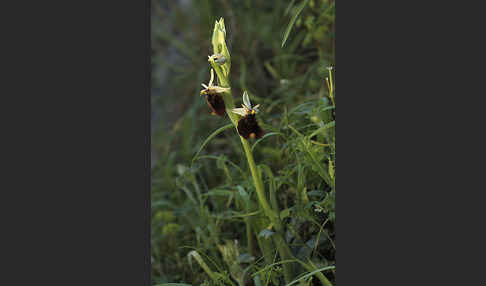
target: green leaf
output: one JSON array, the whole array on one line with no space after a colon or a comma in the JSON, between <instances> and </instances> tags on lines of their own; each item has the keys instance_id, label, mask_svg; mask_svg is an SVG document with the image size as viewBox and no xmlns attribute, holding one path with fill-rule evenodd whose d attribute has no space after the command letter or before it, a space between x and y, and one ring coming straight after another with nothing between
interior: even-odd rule
<instances>
[{"instance_id":1,"label":"green leaf","mask_svg":"<svg viewBox=\"0 0 486 286\"><path fill-rule=\"evenodd\" d=\"M295 1L296 0L292 0L287 7L284 13L285 16L288 15L288 14L293 6Z\"/></svg>"},{"instance_id":2,"label":"green leaf","mask_svg":"<svg viewBox=\"0 0 486 286\"><path fill-rule=\"evenodd\" d=\"M324 196L326 193L323 191L318 190L314 190L307 193L308 196L315 196L319 197L320 196Z\"/></svg>"},{"instance_id":3,"label":"green leaf","mask_svg":"<svg viewBox=\"0 0 486 286\"><path fill-rule=\"evenodd\" d=\"M333 106L326 106L320 109L320 111L323 111L321 112L333 109L335 109L335 107Z\"/></svg>"},{"instance_id":4,"label":"green leaf","mask_svg":"<svg viewBox=\"0 0 486 286\"><path fill-rule=\"evenodd\" d=\"M192 164L196 160L199 154L208 142L217 135L225 130L230 128L234 126L230 123L218 129L211 134L203 143L196 154L195 155L192 160Z\"/></svg>"},{"instance_id":5,"label":"green leaf","mask_svg":"<svg viewBox=\"0 0 486 286\"><path fill-rule=\"evenodd\" d=\"M331 128L335 126L335 121L332 121L328 123L321 127L315 131L310 135L309 134L308 138L311 138L317 134L324 131L325 130Z\"/></svg>"},{"instance_id":6,"label":"green leaf","mask_svg":"<svg viewBox=\"0 0 486 286\"><path fill-rule=\"evenodd\" d=\"M205 196L233 196L234 194L234 192L229 190L218 189L212 190L202 195Z\"/></svg>"},{"instance_id":7,"label":"green leaf","mask_svg":"<svg viewBox=\"0 0 486 286\"><path fill-rule=\"evenodd\" d=\"M190 265L192 269L192 259L194 258L208 275L212 280L217 281L218 281L218 275L212 271L204 261L197 251L193 250L187 254L187 256L189 261L189 265Z\"/></svg>"},{"instance_id":8,"label":"green leaf","mask_svg":"<svg viewBox=\"0 0 486 286\"><path fill-rule=\"evenodd\" d=\"M251 148L252 153L254 149L257 144L266 138L274 135L278 135L285 136L282 133L278 132L271 132L264 135L264 136L256 141L255 142Z\"/></svg>"},{"instance_id":9,"label":"green leaf","mask_svg":"<svg viewBox=\"0 0 486 286\"><path fill-rule=\"evenodd\" d=\"M280 219L283 219L290 216L290 209L289 208L282 210L280 213Z\"/></svg>"},{"instance_id":10,"label":"green leaf","mask_svg":"<svg viewBox=\"0 0 486 286\"><path fill-rule=\"evenodd\" d=\"M238 256L237 261L239 263L250 263L254 261L255 259L256 258L252 256L248 253L243 253Z\"/></svg>"},{"instance_id":11,"label":"green leaf","mask_svg":"<svg viewBox=\"0 0 486 286\"><path fill-rule=\"evenodd\" d=\"M249 196L247 192L245 191L243 187L238 185L238 186L235 187L239 190L238 191L239 195L246 201L249 201Z\"/></svg>"},{"instance_id":12,"label":"green leaf","mask_svg":"<svg viewBox=\"0 0 486 286\"><path fill-rule=\"evenodd\" d=\"M229 160L225 157L224 158L226 162L227 162L238 170L242 175L242 176L246 178L247 176L247 174L237 165L233 162ZM214 156L208 155L204 155L196 158L198 160L203 159L207 159L220 160L221 157Z\"/></svg>"},{"instance_id":13,"label":"green leaf","mask_svg":"<svg viewBox=\"0 0 486 286\"><path fill-rule=\"evenodd\" d=\"M302 280L307 278L319 272L332 269L335 269L335 266L327 266L313 271L285 285L286 286L290 286L295 284Z\"/></svg>"},{"instance_id":14,"label":"green leaf","mask_svg":"<svg viewBox=\"0 0 486 286\"><path fill-rule=\"evenodd\" d=\"M297 8L296 12L293 16L287 28L283 38L281 47L283 48L284 45L294 25L296 20L303 9L307 4L309 1L310 0L306 0Z\"/></svg>"},{"instance_id":15,"label":"green leaf","mask_svg":"<svg viewBox=\"0 0 486 286\"><path fill-rule=\"evenodd\" d=\"M153 286L191 286L190 284L180 283L164 283L162 284L157 284Z\"/></svg>"},{"instance_id":16,"label":"green leaf","mask_svg":"<svg viewBox=\"0 0 486 286\"><path fill-rule=\"evenodd\" d=\"M274 266L283 264L288 263L298 262L298 260L294 259L290 259L288 260L284 260L274 263L266 265L264 268L250 275L254 277L255 277L259 274L266 271Z\"/></svg>"},{"instance_id":17,"label":"green leaf","mask_svg":"<svg viewBox=\"0 0 486 286\"><path fill-rule=\"evenodd\" d=\"M264 65L267 69L270 74L271 74L274 79L280 79L280 76L275 68L271 65L269 61L266 61L264 64Z\"/></svg>"},{"instance_id":18,"label":"green leaf","mask_svg":"<svg viewBox=\"0 0 486 286\"><path fill-rule=\"evenodd\" d=\"M266 228L262 230L258 235L260 237L265 237L263 238L267 239L274 234L274 232Z\"/></svg>"}]
</instances>

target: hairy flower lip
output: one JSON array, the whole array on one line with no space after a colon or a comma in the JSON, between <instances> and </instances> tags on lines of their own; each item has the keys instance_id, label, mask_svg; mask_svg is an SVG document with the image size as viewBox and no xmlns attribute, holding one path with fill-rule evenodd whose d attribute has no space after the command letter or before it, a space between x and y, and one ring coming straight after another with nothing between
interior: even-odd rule
<instances>
[{"instance_id":1,"label":"hairy flower lip","mask_svg":"<svg viewBox=\"0 0 486 286\"><path fill-rule=\"evenodd\" d=\"M226 112L226 110L224 100L222 96L216 93L208 93L205 98L208 105L212 111L211 114L214 115L224 116Z\"/></svg>"},{"instance_id":2,"label":"hairy flower lip","mask_svg":"<svg viewBox=\"0 0 486 286\"><path fill-rule=\"evenodd\" d=\"M260 138L264 135L264 131L259 125L255 118L255 113L251 113L242 117L238 122L237 126L238 134L247 140L250 139L256 139Z\"/></svg>"},{"instance_id":3,"label":"hairy flower lip","mask_svg":"<svg viewBox=\"0 0 486 286\"><path fill-rule=\"evenodd\" d=\"M261 104L255 105L257 106L252 107L247 91L244 91L243 96L243 101L242 108L233 108L231 111L234 113L242 116L238 121L237 125L237 129L240 136L247 140L250 139L261 138L265 133L263 129L259 125L255 118L255 114L259 112L258 108Z\"/></svg>"},{"instance_id":4,"label":"hairy flower lip","mask_svg":"<svg viewBox=\"0 0 486 286\"><path fill-rule=\"evenodd\" d=\"M200 96L205 96L206 101L208 105L212 110L211 114L215 115L224 116L226 113L225 103L221 93L225 92L229 92L230 88L225 88L213 85L214 77L214 71L212 68L210 71L210 79L208 85L203 83L201 84L203 88L200 92Z\"/></svg>"}]
</instances>

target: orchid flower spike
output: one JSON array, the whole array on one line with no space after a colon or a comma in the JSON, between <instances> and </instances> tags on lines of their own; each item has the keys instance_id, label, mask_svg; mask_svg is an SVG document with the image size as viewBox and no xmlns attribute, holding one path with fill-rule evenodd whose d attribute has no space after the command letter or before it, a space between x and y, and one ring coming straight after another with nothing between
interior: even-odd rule
<instances>
[{"instance_id":1,"label":"orchid flower spike","mask_svg":"<svg viewBox=\"0 0 486 286\"><path fill-rule=\"evenodd\" d=\"M225 88L214 85L213 86L214 76L214 71L215 70L211 69L210 74L210 80L208 84L208 85L203 84L201 85L205 88L202 90L201 89L200 95L215 94L224 93L222 92L227 92L231 89L229 88Z\"/></svg>"},{"instance_id":2,"label":"orchid flower spike","mask_svg":"<svg viewBox=\"0 0 486 286\"><path fill-rule=\"evenodd\" d=\"M233 108L232 111L233 113L238 114L242 116L245 116L250 114L253 115L259 112L258 106L259 108L260 104L257 105L253 107L251 105L247 91L244 91L243 96L243 101L242 108Z\"/></svg>"}]
</instances>

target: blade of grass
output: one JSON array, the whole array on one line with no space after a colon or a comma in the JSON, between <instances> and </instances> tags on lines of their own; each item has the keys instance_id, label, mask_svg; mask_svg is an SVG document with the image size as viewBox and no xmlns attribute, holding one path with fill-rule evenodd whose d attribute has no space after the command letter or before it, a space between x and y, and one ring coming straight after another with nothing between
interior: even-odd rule
<instances>
[{"instance_id":1,"label":"blade of grass","mask_svg":"<svg viewBox=\"0 0 486 286\"><path fill-rule=\"evenodd\" d=\"M183 42L179 40L174 36L167 32L163 30L159 30L161 31L157 31L156 36L160 39L168 42L169 43L193 62L196 63L200 62L200 58L199 57L194 51L194 50L189 47Z\"/></svg>"},{"instance_id":2,"label":"blade of grass","mask_svg":"<svg viewBox=\"0 0 486 286\"><path fill-rule=\"evenodd\" d=\"M296 0L292 0L287 7L284 13L285 16L288 15L288 14L293 6L295 1Z\"/></svg>"},{"instance_id":3,"label":"blade of grass","mask_svg":"<svg viewBox=\"0 0 486 286\"><path fill-rule=\"evenodd\" d=\"M290 286L295 284L302 280L307 278L317 273L319 273L326 270L335 269L335 266L328 266L326 267L325 267L312 271L305 275L285 285L286 286ZM328 280L328 283L324 284L327 286L332 286L332 285Z\"/></svg>"},{"instance_id":4,"label":"blade of grass","mask_svg":"<svg viewBox=\"0 0 486 286\"><path fill-rule=\"evenodd\" d=\"M290 260L284 260L274 263L270 264L266 266L260 270L250 275L254 277L262 272L263 272L272 267L278 265L288 263L294 262L298 262L297 260L294 259Z\"/></svg>"},{"instance_id":5,"label":"blade of grass","mask_svg":"<svg viewBox=\"0 0 486 286\"><path fill-rule=\"evenodd\" d=\"M317 134L324 131L325 130L331 128L335 126L335 121L332 121L328 123L321 127L315 131L310 135L309 134L308 138L311 138Z\"/></svg>"},{"instance_id":6,"label":"blade of grass","mask_svg":"<svg viewBox=\"0 0 486 286\"><path fill-rule=\"evenodd\" d=\"M233 127L233 124L228 124L218 129L211 134L202 144L198 151L193 158L191 164L196 160L199 154L208 142L217 135L225 130L230 128Z\"/></svg>"},{"instance_id":7,"label":"blade of grass","mask_svg":"<svg viewBox=\"0 0 486 286\"><path fill-rule=\"evenodd\" d=\"M251 148L252 153L256 145L266 138L274 135L278 135L285 136L282 133L278 132L271 132L264 135L264 136L256 141L255 142Z\"/></svg>"},{"instance_id":8,"label":"blade of grass","mask_svg":"<svg viewBox=\"0 0 486 286\"><path fill-rule=\"evenodd\" d=\"M217 277L214 272L213 273L196 250L192 250L194 251L189 252L187 256L189 260L189 263L191 266L191 262L192 258L195 258L198 263L208 275L210 278L216 282L218 281Z\"/></svg>"},{"instance_id":9,"label":"blade of grass","mask_svg":"<svg viewBox=\"0 0 486 286\"><path fill-rule=\"evenodd\" d=\"M294 25L296 20L303 9L307 4L309 1L310 0L305 0L297 9L296 13L293 15L284 35L284 39L283 37L281 48L282 46L282 49Z\"/></svg>"},{"instance_id":10,"label":"blade of grass","mask_svg":"<svg viewBox=\"0 0 486 286\"><path fill-rule=\"evenodd\" d=\"M237 169L242 175L245 179L247 178L247 174L237 165L233 162L225 158L224 160ZM220 157L209 155L202 155L204 156L200 156L195 160L206 159L212 159L216 160L220 159Z\"/></svg>"},{"instance_id":11,"label":"blade of grass","mask_svg":"<svg viewBox=\"0 0 486 286\"><path fill-rule=\"evenodd\" d=\"M190 284L180 283L165 283L163 284L158 284L153 286L191 286Z\"/></svg>"}]
</instances>

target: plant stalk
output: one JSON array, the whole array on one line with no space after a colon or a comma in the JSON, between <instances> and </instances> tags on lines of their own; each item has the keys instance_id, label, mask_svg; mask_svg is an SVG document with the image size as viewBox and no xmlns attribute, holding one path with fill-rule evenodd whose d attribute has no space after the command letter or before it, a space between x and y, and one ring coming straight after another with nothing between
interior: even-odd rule
<instances>
[{"instance_id":1,"label":"plant stalk","mask_svg":"<svg viewBox=\"0 0 486 286\"><path fill-rule=\"evenodd\" d=\"M274 235L274 242L280 255L281 259L294 259L290 249L283 238L283 230L279 216L276 211L272 209L265 195L264 186L259 172L255 163L253 155L249 144L247 140L240 136L239 136L247 159L255 187L259 203L265 214L276 231ZM235 107L231 90L223 94L223 98L225 103L226 112L236 129L238 124L239 116L230 111ZM211 65L215 71L218 79L219 85L222 87L230 87L228 78L224 76L224 74L221 68L214 60L210 60ZM284 264L283 266L284 276L287 284L293 279L293 267L289 264Z\"/></svg>"}]
</instances>

